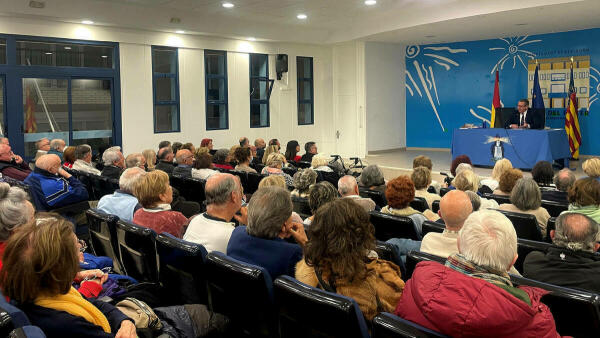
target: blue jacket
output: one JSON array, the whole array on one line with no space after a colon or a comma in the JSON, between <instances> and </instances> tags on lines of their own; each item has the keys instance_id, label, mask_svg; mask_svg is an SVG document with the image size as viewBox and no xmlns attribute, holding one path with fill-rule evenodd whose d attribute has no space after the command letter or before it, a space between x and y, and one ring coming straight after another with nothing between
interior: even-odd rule
<instances>
[{"instance_id":1,"label":"blue jacket","mask_svg":"<svg viewBox=\"0 0 600 338\"><path fill-rule=\"evenodd\" d=\"M88 200L89 196L85 187L78 179L73 176L67 179L36 167L35 170L23 181L30 186L32 198L37 211L48 211L75 203Z\"/></svg>"},{"instance_id":2,"label":"blue jacket","mask_svg":"<svg viewBox=\"0 0 600 338\"><path fill-rule=\"evenodd\" d=\"M287 275L295 278L295 266L302 258L303 253L301 247L296 244L289 243L280 238L270 239L261 238L249 235L246 231L246 226L239 226L234 229L231 235L227 248L227 255L244 262L260 266L266 269L273 280L282 275Z\"/></svg>"}]
</instances>

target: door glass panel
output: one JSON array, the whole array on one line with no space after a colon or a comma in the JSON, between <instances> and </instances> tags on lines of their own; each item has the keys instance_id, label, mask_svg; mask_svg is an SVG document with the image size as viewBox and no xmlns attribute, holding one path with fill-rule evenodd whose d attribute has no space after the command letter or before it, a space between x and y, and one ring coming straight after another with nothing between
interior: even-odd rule
<instances>
[{"instance_id":1,"label":"door glass panel","mask_svg":"<svg viewBox=\"0 0 600 338\"><path fill-rule=\"evenodd\" d=\"M87 44L82 44L55 42L33 41L17 41L17 60L18 64L27 66L31 65L50 66L82 67L113 68L113 59L114 47L108 46L98 46Z\"/></svg>"},{"instance_id":2,"label":"door glass panel","mask_svg":"<svg viewBox=\"0 0 600 338\"><path fill-rule=\"evenodd\" d=\"M227 129L226 110L226 106L222 104L220 105L216 105L209 104L207 107L207 129Z\"/></svg>"},{"instance_id":3,"label":"door glass panel","mask_svg":"<svg viewBox=\"0 0 600 338\"><path fill-rule=\"evenodd\" d=\"M71 84L72 88L72 115L73 145L88 144L95 150L107 146L112 145L112 100L111 81L98 79L73 79Z\"/></svg>"},{"instance_id":4,"label":"door glass panel","mask_svg":"<svg viewBox=\"0 0 600 338\"><path fill-rule=\"evenodd\" d=\"M155 132L170 132L179 130L177 109L177 105L155 105L155 114L154 118L155 126Z\"/></svg>"}]
</instances>

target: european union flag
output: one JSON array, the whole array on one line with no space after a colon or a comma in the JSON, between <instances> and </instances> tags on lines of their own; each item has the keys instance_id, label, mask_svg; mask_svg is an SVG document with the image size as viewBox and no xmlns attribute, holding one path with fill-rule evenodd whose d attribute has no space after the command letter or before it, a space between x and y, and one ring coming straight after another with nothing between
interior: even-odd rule
<instances>
[{"instance_id":1,"label":"european union flag","mask_svg":"<svg viewBox=\"0 0 600 338\"><path fill-rule=\"evenodd\" d=\"M539 78L538 73L539 65L536 65L536 69L535 70L533 87L532 100L532 109L545 109L544 102L539 82Z\"/></svg>"}]
</instances>

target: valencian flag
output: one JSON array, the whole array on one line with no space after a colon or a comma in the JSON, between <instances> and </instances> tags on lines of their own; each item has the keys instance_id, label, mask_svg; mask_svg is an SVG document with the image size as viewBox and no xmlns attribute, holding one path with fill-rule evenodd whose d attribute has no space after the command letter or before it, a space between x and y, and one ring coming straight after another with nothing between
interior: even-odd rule
<instances>
[{"instance_id":1,"label":"valencian flag","mask_svg":"<svg viewBox=\"0 0 600 338\"><path fill-rule=\"evenodd\" d=\"M499 92L499 72L500 71L496 70L495 79L494 91L493 96L493 102L492 102L490 126L492 128L494 128L496 111L497 109L501 108L501 104Z\"/></svg>"},{"instance_id":2,"label":"valencian flag","mask_svg":"<svg viewBox=\"0 0 600 338\"><path fill-rule=\"evenodd\" d=\"M26 89L25 115L25 133L35 133L37 130L37 126L35 116L36 99L31 91L31 86L27 86Z\"/></svg>"},{"instance_id":3,"label":"valencian flag","mask_svg":"<svg viewBox=\"0 0 600 338\"><path fill-rule=\"evenodd\" d=\"M539 78L538 73L539 65L536 65L536 69L535 70L533 86L532 101L532 109L541 109L541 110L545 109L544 101L543 98L540 85L539 82Z\"/></svg>"},{"instance_id":4,"label":"valencian flag","mask_svg":"<svg viewBox=\"0 0 600 338\"><path fill-rule=\"evenodd\" d=\"M571 75L569 87L569 96L568 101L569 103L567 107L565 119L565 130L567 134L572 158L577 160L579 156L579 150L581 143L581 139L580 128L578 120L578 108L576 96L576 92L574 84L573 73L573 65L571 61Z\"/></svg>"}]
</instances>

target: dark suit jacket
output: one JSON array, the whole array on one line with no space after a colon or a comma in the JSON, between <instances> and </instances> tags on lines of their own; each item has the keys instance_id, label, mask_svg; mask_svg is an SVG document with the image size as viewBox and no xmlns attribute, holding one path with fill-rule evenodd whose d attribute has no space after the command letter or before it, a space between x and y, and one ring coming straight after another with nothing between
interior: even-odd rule
<instances>
[{"instance_id":1,"label":"dark suit jacket","mask_svg":"<svg viewBox=\"0 0 600 338\"><path fill-rule=\"evenodd\" d=\"M109 178L116 179L118 180L123 171L123 169L113 165L109 165L104 167L101 172L101 176L104 176Z\"/></svg>"},{"instance_id":2,"label":"dark suit jacket","mask_svg":"<svg viewBox=\"0 0 600 338\"><path fill-rule=\"evenodd\" d=\"M311 162L313 157L314 157L314 154L309 153L305 153L301 158L300 161L309 162L309 163Z\"/></svg>"},{"instance_id":3,"label":"dark suit jacket","mask_svg":"<svg viewBox=\"0 0 600 338\"><path fill-rule=\"evenodd\" d=\"M530 125L530 129L543 129L544 127L543 122L537 114L533 110L529 109L525 118L525 122ZM510 125L513 124L520 125L520 113L516 110L511 116L505 123L505 128L510 128Z\"/></svg>"},{"instance_id":4,"label":"dark suit jacket","mask_svg":"<svg viewBox=\"0 0 600 338\"><path fill-rule=\"evenodd\" d=\"M191 173L192 167L190 166L176 166L172 172L173 176L174 175L191 178Z\"/></svg>"},{"instance_id":5,"label":"dark suit jacket","mask_svg":"<svg viewBox=\"0 0 600 338\"><path fill-rule=\"evenodd\" d=\"M175 167L173 164L165 161L159 161L159 162L155 167L155 169L164 171L165 172L170 175L173 171Z\"/></svg>"},{"instance_id":6,"label":"dark suit jacket","mask_svg":"<svg viewBox=\"0 0 600 338\"><path fill-rule=\"evenodd\" d=\"M556 190L552 191L550 190L545 190L547 191L542 191L542 200L559 202L567 204L569 203L568 200L567 192L558 191Z\"/></svg>"}]
</instances>

